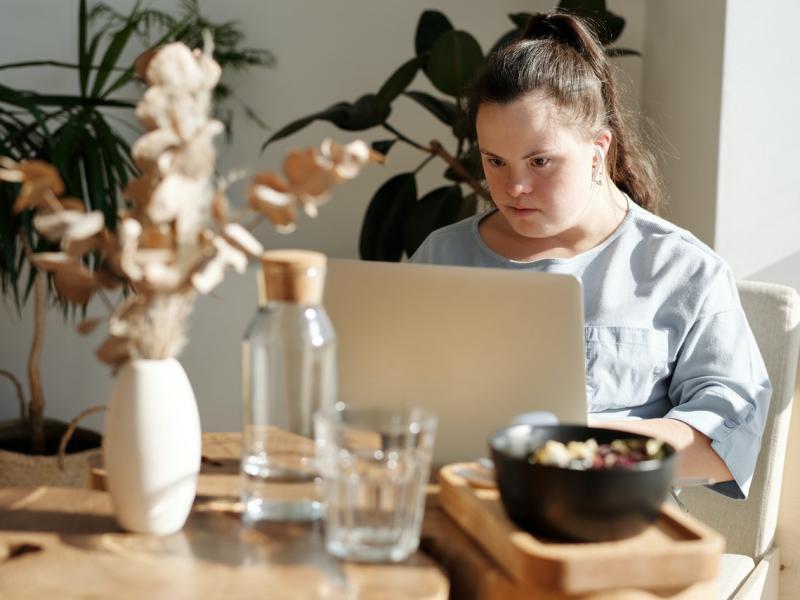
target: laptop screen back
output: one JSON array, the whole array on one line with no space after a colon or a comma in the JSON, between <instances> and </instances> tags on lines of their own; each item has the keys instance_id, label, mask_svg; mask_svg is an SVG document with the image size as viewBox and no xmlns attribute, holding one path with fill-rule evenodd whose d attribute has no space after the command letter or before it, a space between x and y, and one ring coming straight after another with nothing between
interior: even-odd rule
<instances>
[{"instance_id":1,"label":"laptop screen back","mask_svg":"<svg viewBox=\"0 0 800 600\"><path fill-rule=\"evenodd\" d=\"M336 260L329 260L324 303L338 337L339 399L350 405L383 406L421 406L439 415L434 462L438 464L472 459L488 454L487 437L520 413L537 410L552 412L561 422L585 423L586 417L583 313L580 283L571 276L494 269Z\"/></svg>"}]
</instances>

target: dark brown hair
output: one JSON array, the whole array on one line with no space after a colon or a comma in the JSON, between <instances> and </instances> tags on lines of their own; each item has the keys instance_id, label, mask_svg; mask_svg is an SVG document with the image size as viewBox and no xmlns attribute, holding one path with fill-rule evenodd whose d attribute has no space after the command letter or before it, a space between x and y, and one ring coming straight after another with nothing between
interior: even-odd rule
<instances>
[{"instance_id":1,"label":"dark brown hair","mask_svg":"<svg viewBox=\"0 0 800 600\"><path fill-rule=\"evenodd\" d=\"M654 155L642 144L636 131L626 123L619 105L614 77L603 47L594 35L580 19L569 14L550 13L533 15L522 37L500 48L488 57L486 65L473 85L468 102L469 117L474 127L479 107L485 103L510 103L530 93L538 93L555 104L567 124L579 127L588 138L605 129L611 130L612 137L607 159L607 167L611 180L638 204L654 213L659 210L663 197Z\"/></svg>"}]
</instances>

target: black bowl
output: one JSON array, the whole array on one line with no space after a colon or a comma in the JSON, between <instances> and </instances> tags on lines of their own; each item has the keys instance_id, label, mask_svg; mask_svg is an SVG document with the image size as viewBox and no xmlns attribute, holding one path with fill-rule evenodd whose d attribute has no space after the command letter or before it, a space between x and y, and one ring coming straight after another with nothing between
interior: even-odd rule
<instances>
[{"instance_id":1,"label":"black bowl","mask_svg":"<svg viewBox=\"0 0 800 600\"><path fill-rule=\"evenodd\" d=\"M665 444L666 452L663 458L639 462L628 468L581 470L532 464L527 460L530 454L550 439L561 442L582 441L594 438L600 445L618 439L650 439L646 436L614 430L574 425L537 426L533 425L514 425L496 432L489 441L502 503L509 517L521 528L538 536L569 541L606 541L622 539L638 534L655 521L669 492L677 461L677 453L672 446Z\"/></svg>"}]
</instances>

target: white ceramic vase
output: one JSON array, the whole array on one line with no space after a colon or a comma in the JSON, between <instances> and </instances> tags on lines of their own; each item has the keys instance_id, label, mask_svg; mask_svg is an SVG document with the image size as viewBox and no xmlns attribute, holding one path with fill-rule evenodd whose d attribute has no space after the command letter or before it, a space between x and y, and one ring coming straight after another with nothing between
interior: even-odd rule
<instances>
[{"instance_id":1,"label":"white ceramic vase","mask_svg":"<svg viewBox=\"0 0 800 600\"><path fill-rule=\"evenodd\" d=\"M118 523L127 531L164 535L180 530L188 517L195 495L201 459L201 430L196 402L188 377L176 359L140 360L129 361L119 372L107 410L103 448L108 487Z\"/></svg>"}]
</instances>

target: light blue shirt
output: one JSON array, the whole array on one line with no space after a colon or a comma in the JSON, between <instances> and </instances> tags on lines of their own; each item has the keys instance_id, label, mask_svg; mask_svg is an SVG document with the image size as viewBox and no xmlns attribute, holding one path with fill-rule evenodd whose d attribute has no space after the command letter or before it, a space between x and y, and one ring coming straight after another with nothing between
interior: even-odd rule
<instances>
[{"instance_id":1,"label":"light blue shirt","mask_svg":"<svg viewBox=\"0 0 800 600\"><path fill-rule=\"evenodd\" d=\"M683 421L712 439L712 447L724 461L736 481L713 485L718 492L737 498L746 498L753 475L771 394L767 372L740 303L732 270L718 255L692 235L629 201L627 215L614 233L597 247L571 258L557 258L523 262L510 260L492 251L481 238L477 225L486 214L471 217L433 232L411 258L411 262L501 268L574 275L582 282L584 297L588 412L598 419L669 417Z\"/></svg>"}]
</instances>

